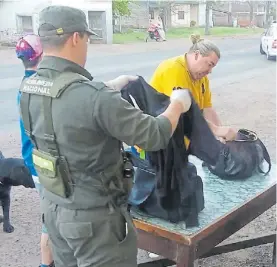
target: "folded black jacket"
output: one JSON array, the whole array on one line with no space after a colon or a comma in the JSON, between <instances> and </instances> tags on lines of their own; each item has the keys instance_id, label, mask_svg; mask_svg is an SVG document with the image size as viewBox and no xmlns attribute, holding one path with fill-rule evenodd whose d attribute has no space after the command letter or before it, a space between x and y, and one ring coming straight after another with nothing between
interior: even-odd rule
<instances>
[{"instance_id":1,"label":"folded black jacket","mask_svg":"<svg viewBox=\"0 0 277 267\"><path fill-rule=\"evenodd\" d=\"M202 179L197 175L197 171L194 165L188 162L188 155L192 154L211 165L215 165L220 151L220 145L212 133L198 106L192 98L192 104L190 110L182 115L179 120L178 125L166 149L164 149L154 152L146 152L149 160L149 164L148 169L153 170L152 174L139 168L136 173L134 187L130 199L130 203L142 208L151 215L159 217L175 222L185 220L188 226L194 226L198 224L197 213L204 208L204 200ZM138 107L145 113L154 116L158 116L168 107L170 100L168 96L159 93L153 88L141 77L136 81L129 83L126 87L121 90L122 97L133 105ZM190 147L188 152L184 143L184 135L190 139ZM144 201L138 204L137 200L140 196ZM151 192L151 186L155 186Z\"/></svg>"},{"instance_id":2,"label":"folded black jacket","mask_svg":"<svg viewBox=\"0 0 277 267\"><path fill-rule=\"evenodd\" d=\"M262 173L267 174L271 168L271 164L269 155L264 145L254 132L244 129L239 130L238 135L236 140L224 144L220 142L215 138L195 101L192 98L192 104L189 111L181 115L176 129L166 149L155 152L146 152L149 162L136 158L132 159L138 168L135 174L134 186L129 199L130 204L146 211L148 214L175 222L185 220L188 226L193 226L197 224L197 215L200 210L204 208L204 204L203 187L201 178L197 175L197 171L194 165L188 162L188 155L191 154L204 161L211 172L223 179L244 179L250 177L256 173ZM122 91L122 97L134 106L138 106L145 113L154 116L158 116L168 107L170 100L168 96L159 93L153 88L140 76L138 80L128 84ZM184 135L190 139L189 149L187 151L184 144ZM266 172L261 169L261 166L264 161L268 162L269 167Z\"/></svg>"}]
</instances>

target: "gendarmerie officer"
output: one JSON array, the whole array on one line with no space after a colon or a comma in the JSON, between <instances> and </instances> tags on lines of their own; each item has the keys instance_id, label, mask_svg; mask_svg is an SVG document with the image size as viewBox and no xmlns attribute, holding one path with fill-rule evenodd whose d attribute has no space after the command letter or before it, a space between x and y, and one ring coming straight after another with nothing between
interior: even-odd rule
<instances>
[{"instance_id":1,"label":"gendarmerie officer","mask_svg":"<svg viewBox=\"0 0 277 267\"><path fill-rule=\"evenodd\" d=\"M182 113L187 111L192 103L187 89L174 91L171 97L171 103L166 111L156 118L149 116L134 108L126 101L121 98L121 93L114 89L121 89L132 77L123 76L107 83L94 82L92 76L84 67L87 56L87 45L89 36L94 34L88 27L85 14L80 10L63 6L49 6L39 13L39 33L44 51L44 57L37 70L37 74L23 81L20 89L22 93L21 102L21 113L26 131L34 143L33 160L41 183L45 187L42 203L43 217L51 239L55 265L59 267L109 267L113 266L126 267L136 266L137 245L136 240L136 232L126 206L127 194L124 184L123 169L123 160L121 150L122 141L130 145L137 145L143 149L155 151L166 147Z\"/></svg>"}]
</instances>

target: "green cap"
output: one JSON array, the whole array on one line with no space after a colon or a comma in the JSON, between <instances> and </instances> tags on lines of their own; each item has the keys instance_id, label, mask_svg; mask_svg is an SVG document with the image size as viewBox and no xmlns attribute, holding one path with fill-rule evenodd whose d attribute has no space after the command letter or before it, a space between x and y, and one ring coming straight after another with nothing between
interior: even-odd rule
<instances>
[{"instance_id":1,"label":"green cap","mask_svg":"<svg viewBox=\"0 0 277 267\"><path fill-rule=\"evenodd\" d=\"M77 32L85 32L90 35L97 35L96 33L89 29L86 19L86 16L84 12L78 9L66 6L49 6L42 10L39 14L39 24L38 35L41 37L47 37Z\"/></svg>"}]
</instances>

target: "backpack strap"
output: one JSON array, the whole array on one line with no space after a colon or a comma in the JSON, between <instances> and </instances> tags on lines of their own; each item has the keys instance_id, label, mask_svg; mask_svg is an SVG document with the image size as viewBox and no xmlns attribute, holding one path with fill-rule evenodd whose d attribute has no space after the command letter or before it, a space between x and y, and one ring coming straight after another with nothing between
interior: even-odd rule
<instances>
[{"instance_id":1,"label":"backpack strap","mask_svg":"<svg viewBox=\"0 0 277 267\"><path fill-rule=\"evenodd\" d=\"M271 160L268 152L264 144L259 139L259 142L263 151L263 155L264 159L268 164L269 165L268 168L267 172L266 172L262 170L260 165L258 165L258 170L259 172L265 174L263 175L267 175L271 170L272 164L271 165Z\"/></svg>"}]
</instances>

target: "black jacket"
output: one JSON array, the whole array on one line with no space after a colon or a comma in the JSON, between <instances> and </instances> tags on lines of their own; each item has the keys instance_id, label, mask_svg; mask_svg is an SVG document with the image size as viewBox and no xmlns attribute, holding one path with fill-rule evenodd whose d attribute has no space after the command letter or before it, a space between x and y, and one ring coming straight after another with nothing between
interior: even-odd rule
<instances>
[{"instance_id":1,"label":"black jacket","mask_svg":"<svg viewBox=\"0 0 277 267\"><path fill-rule=\"evenodd\" d=\"M252 176L255 172L267 174L271 168L271 164L269 155L264 145L254 132L248 130L242 129L238 132L237 140L223 144L215 138L195 101L192 98L192 104L190 110L181 116L176 129L166 149L155 152L146 152L149 162L134 158L133 161L138 168L135 174L134 186L129 199L130 203L135 206L145 210L148 214L175 222L182 220L186 221L187 226L193 226L197 224L197 213L204 208L203 184L201 178L197 175L197 171L194 165L188 162L188 154L194 155L205 162L211 172L223 179L243 179ZM153 88L141 77L136 81L132 82L122 89L122 97L135 106L133 100L140 109L149 115L156 116L160 114L168 107L170 100L167 96L159 93ZM264 161L268 162L269 167L267 172L263 172L261 165ZM190 139L189 149L186 150L184 142L184 135Z\"/></svg>"},{"instance_id":2,"label":"black jacket","mask_svg":"<svg viewBox=\"0 0 277 267\"><path fill-rule=\"evenodd\" d=\"M198 212L204 208L204 200L202 179L197 175L197 171L194 165L188 162L188 155L192 154L204 161L212 165L216 163L220 149L219 144L212 133L201 112L193 99L190 110L181 116L177 127L166 149L154 152L146 152L149 159L149 168L153 170L152 175L139 168L136 173L134 188L130 198L131 205L140 194L145 201L138 206L143 208L149 214L176 222L185 220L188 226L193 226L198 224L197 216ZM154 116L161 114L168 106L170 102L169 97L159 93L153 88L140 76L138 80L128 84L122 91L122 97L132 104L136 105L147 114ZM185 134L190 140L190 145L189 152L185 149L184 138ZM133 100L137 103L134 104Z\"/></svg>"}]
</instances>

